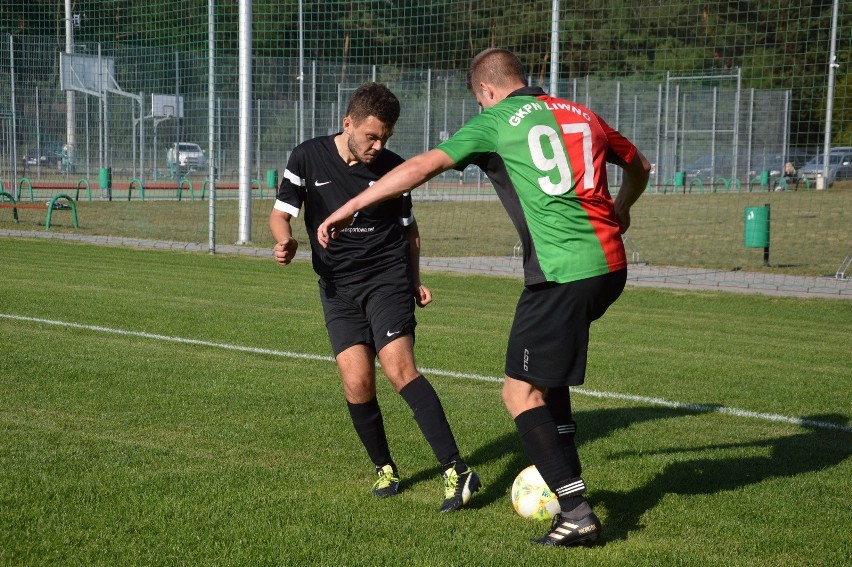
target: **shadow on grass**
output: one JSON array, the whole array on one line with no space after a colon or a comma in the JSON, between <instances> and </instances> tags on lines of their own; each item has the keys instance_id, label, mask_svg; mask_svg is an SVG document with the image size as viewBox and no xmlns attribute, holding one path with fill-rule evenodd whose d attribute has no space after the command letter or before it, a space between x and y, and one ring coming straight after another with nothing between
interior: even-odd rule
<instances>
[{"instance_id":1,"label":"shadow on grass","mask_svg":"<svg viewBox=\"0 0 852 567\"><path fill-rule=\"evenodd\" d=\"M655 507L667 494L702 495L733 490L772 478L790 477L831 467L852 456L852 446L844 439L838 443L838 437L846 434L811 427L802 433L750 442L711 445L640 453L627 451L608 456L616 467L618 458L648 454L682 455L684 459L668 465L650 481L628 492L607 491L604 487L591 487L588 497L591 504L607 510L605 539L609 541L626 539L630 533L644 528L640 520L645 513ZM511 457L497 477L483 478L483 488L470 503L470 509L483 508L506 497L517 473L529 464L513 427L511 432L502 435L481 446L465 459L473 467ZM687 411L680 409L642 407L575 412L581 445L609 436L616 431L654 420L678 418L705 413L701 410ZM768 457L710 457L690 458L691 453L719 452L760 447L767 449ZM838 414L808 416L805 421L825 422L845 424L848 417ZM434 478L435 471L424 470L408 481L414 483Z\"/></svg>"},{"instance_id":2,"label":"shadow on grass","mask_svg":"<svg viewBox=\"0 0 852 567\"><path fill-rule=\"evenodd\" d=\"M652 509L668 494L693 495L705 495L734 490L773 478L788 478L806 473L823 470L841 463L852 455L851 445L844 440L838 441L845 434L812 428L802 433L744 443L722 443L700 447L690 447L658 451L653 454L675 454L685 456L684 460L668 465L649 482L630 491L621 493L594 489L590 495L590 504L608 509L606 540L627 539L630 532L644 528L640 521L644 513ZM765 448L769 453L764 457L713 457L688 458L689 453L734 450L744 448ZM845 423L846 417L838 414L808 416L805 420ZM611 455L615 460L630 453Z\"/></svg>"},{"instance_id":3,"label":"shadow on grass","mask_svg":"<svg viewBox=\"0 0 852 567\"><path fill-rule=\"evenodd\" d=\"M491 440L464 457L467 464L475 469L480 465L505 459L509 455L509 461L495 478L492 473L488 478L482 478L483 487L469 504L468 508L473 509L482 508L507 497L516 476L522 469L529 465L529 461L523 451L519 437L507 413L507 427L510 431ZM648 407L650 408L621 408L575 413L581 432L579 436L580 443L588 443L608 435L617 430L627 428L642 422L660 419L669 419L699 412L686 412L682 410ZM426 469L402 481L401 488L421 482L433 480L440 472L437 468L433 470Z\"/></svg>"},{"instance_id":4,"label":"shadow on grass","mask_svg":"<svg viewBox=\"0 0 852 567\"><path fill-rule=\"evenodd\" d=\"M467 465L477 471L479 465L504 458L507 454L511 455L510 462L496 478L492 475L482 478L483 487L465 508L470 509L476 509L483 508L496 501L506 496L517 473L529 464L523 453L517 433L512 428L511 432L496 438L467 455L462 455ZM400 491L421 482L434 482L435 478L442 473L437 465L434 469L424 469L408 477L401 480Z\"/></svg>"}]
</instances>

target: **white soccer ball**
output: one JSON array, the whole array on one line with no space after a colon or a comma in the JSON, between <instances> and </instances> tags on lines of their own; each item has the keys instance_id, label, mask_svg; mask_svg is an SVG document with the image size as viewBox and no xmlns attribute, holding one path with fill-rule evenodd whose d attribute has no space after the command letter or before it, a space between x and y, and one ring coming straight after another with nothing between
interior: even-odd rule
<instances>
[{"instance_id":1,"label":"white soccer ball","mask_svg":"<svg viewBox=\"0 0 852 567\"><path fill-rule=\"evenodd\" d=\"M556 496L549 488L534 465L530 465L519 473L515 479L512 487L511 496L514 509L519 515L525 518L543 521L551 519L560 512L560 506Z\"/></svg>"}]
</instances>

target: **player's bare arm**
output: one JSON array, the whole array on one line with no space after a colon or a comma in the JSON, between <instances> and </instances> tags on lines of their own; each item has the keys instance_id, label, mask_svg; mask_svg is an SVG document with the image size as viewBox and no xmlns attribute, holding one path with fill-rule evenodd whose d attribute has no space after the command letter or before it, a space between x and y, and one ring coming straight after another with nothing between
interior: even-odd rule
<instances>
[{"instance_id":1,"label":"player's bare arm","mask_svg":"<svg viewBox=\"0 0 852 567\"><path fill-rule=\"evenodd\" d=\"M626 232L630 225L630 209L644 191L647 186L650 173L650 164L643 154L637 150L633 159L624 169L623 181L614 203L615 211L622 235Z\"/></svg>"},{"instance_id":2,"label":"player's bare arm","mask_svg":"<svg viewBox=\"0 0 852 567\"><path fill-rule=\"evenodd\" d=\"M432 295L430 290L421 283L419 266L420 254L420 238L419 229L415 220L411 225L404 227L403 231L406 239L409 243L409 264L414 284L414 295L416 303L420 307L424 307L432 302Z\"/></svg>"},{"instance_id":3,"label":"player's bare arm","mask_svg":"<svg viewBox=\"0 0 852 567\"><path fill-rule=\"evenodd\" d=\"M269 226L276 243L273 249L273 255L276 261L282 266L290 263L295 256L298 248L298 241L292 237L291 221L292 215L285 212L273 209L270 215Z\"/></svg>"},{"instance_id":4,"label":"player's bare arm","mask_svg":"<svg viewBox=\"0 0 852 567\"><path fill-rule=\"evenodd\" d=\"M327 248L330 238L336 238L337 234L352 223L356 212L362 209L385 200L398 196L415 188L437 175L452 168L455 164L451 158L441 150L433 149L408 160L391 171L369 188L350 200L333 213L318 227L317 234L320 245Z\"/></svg>"}]
</instances>

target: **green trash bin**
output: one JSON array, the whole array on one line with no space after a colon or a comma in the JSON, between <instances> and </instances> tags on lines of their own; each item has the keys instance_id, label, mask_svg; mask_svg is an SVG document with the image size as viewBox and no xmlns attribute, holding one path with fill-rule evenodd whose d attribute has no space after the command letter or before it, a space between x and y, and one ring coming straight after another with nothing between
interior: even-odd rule
<instances>
[{"instance_id":1,"label":"green trash bin","mask_svg":"<svg viewBox=\"0 0 852 567\"><path fill-rule=\"evenodd\" d=\"M674 186L677 188L683 188L685 185L685 173L682 171L676 171L674 179Z\"/></svg>"},{"instance_id":2,"label":"green trash bin","mask_svg":"<svg viewBox=\"0 0 852 567\"><path fill-rule=\"evenodd\" d=\"M768 248L770 240L770 207L768 203L767 205L758 207L746 207L744 215L744 247Z\"/></svg>"},{"instance_id":3,"label":"green trash bin","mask_svg":"<svg viewBox=\"0 0 852 567\"><path fill-rule=\"evenodd\" d=\"M769 171L760 171L760 181L761 187L766 188L767 188L768 191L768 187L770 179L770 175Z\"/></svg>"},{"instance_id":4,"label":"green trash bin","mask_svg":"<svg viewBox=\"0 0 852 567\"><path fill-rule=\"evenodd\" d=\"M104 168L103 167L99 169L99 185L101 192L101 199L106 198L111 200L111 168L108 167Z\"/></svg>"},{"instance_id":5,"label":"green trash bin","mask_svg":"<svg viewBox=\"0 0 852 567\"><path fill-rule=\"evenodd\" d=\"M266 172L266 184L267 188L274 192L277 192L278 178L278 171L275 169L268 169Z\"/></svg>"}]
</instances>

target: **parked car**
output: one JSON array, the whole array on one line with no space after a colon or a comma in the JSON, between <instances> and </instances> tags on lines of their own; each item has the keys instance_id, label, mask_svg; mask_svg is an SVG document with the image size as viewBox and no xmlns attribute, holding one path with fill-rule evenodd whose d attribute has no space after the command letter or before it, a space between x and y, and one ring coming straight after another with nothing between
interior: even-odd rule
<instances>
[{"instance_id":1,"label":"parked car","mask_svg":"<svg viewBox=\"0 0 852 567\"><path fill-rule=\"evenodd\" d=\"M46 156L42 150L36 149L29 149L26 153L22 158L24 165L29 165L33 166L38 165L46 161Z\"/></svg>"},{"instance_id":2,"label":"parked car","mask_svg":"<svg viewBox=\"0 0 852 567\"><path fill-rule=\"evenodd\" d=\"M167 160L169 167L174 167L178 168L183 172L194 170L202 170L206 168L207 164L207 160L203 151L199 145L194 143L181 142L181 143L171 145L167 154ZM177 152L174 150L177 144Z\"/></svg>"},{"instance_id":3,"label":"parked car","mask_svg":"<svg viewBox=\"0 0 852 567\"><path fill-rule=\"evenodd\" d=\"M759 176L764 171L768 171L770 178L777 178L783 176L786 164L791 163L796 172L806 163L810 154L799 150L790 150L787 154L779 153L768 153L755 155L751 158L749 172L749 179Z\"/></svg>"},{"instance_id":4,"label":"parked car","mask_svg":"<svg viewBox=\"0 0 852 567\"><path fill-rule=\"evenodd\" d=\"M44 167L53 167L57 168L61 166L62 160L64 154L61 142L44 142L41 148L37 148L29 149L23 157L22 160L25 166L36 166L40 165Z\"/></svg>"},{"instance_id":5,"label":"parked car","mask_svg":"<svg viewBox=\"0 0 852 567\"><path fill-rule=\"evenodd\" d=\"M683 170L687 179L697 178L706 184L713 183L718 177L730 177L732 170L732 160L730 156L723 154L718 154L714 156L708 155L702 156L690 163L684 166Z\"/></svg>"},{"instance_id":6,"label":"parked car","mask_svg":"<svg viewBox=\"0 0 852 567\"><path fill-rule=\"evenodd\" d=\"M836 147L831 149L828 156L829 160L828 175L825 181L828 186L837 180L848 179L852 179L852 147ZM819 154L804 165L798 172L800 176L809 180L815 181L818 175L823 172L824 155Z\"/></svg>"}]
</instances>

